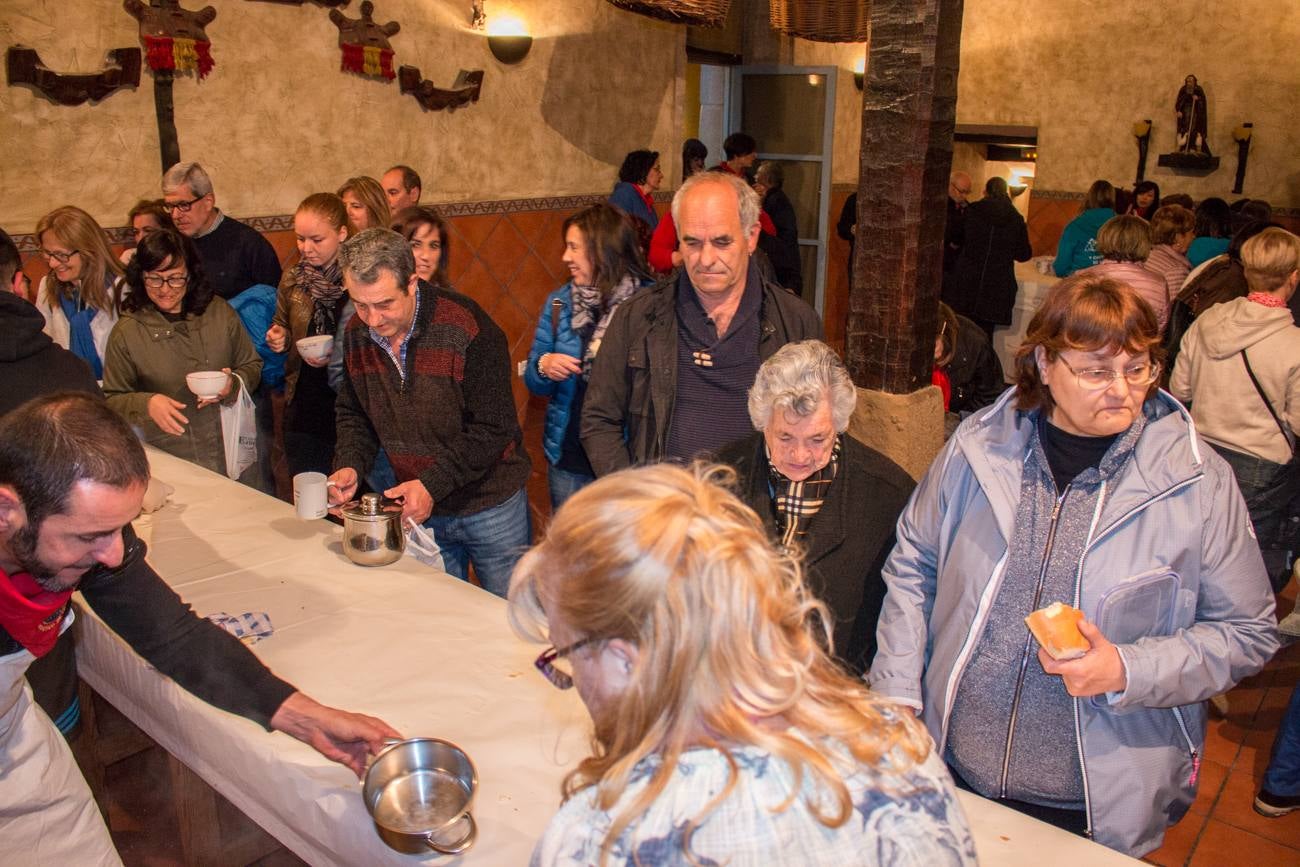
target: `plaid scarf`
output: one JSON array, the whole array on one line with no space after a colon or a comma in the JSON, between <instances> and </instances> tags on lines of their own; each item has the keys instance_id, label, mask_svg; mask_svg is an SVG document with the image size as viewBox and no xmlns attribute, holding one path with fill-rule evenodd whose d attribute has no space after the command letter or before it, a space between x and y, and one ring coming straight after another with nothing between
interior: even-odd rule
<instances>
[{"instance_id":1,"label":"plaid scarf","mask_svg":"<svg viewBox=\"0 0 1300 867\"><path fill-rule=\"evenodd\" d=\"M830 485L836 475L841 452L842 437L837 435L830 459L826 466L810 475L807 479L798 482L790 480L772 464L770 454L764 446L768 457L769 485L772 495L780 545L790 551L807 533L810 522L823 505Z\"/></svg>"},{"instance_id":2,"label":"plaid scarf","mask_svg":"<svg viewBox=\"0 0 1300 867\"><path fill-rule=\"evenodd\" d=\"M573 285L571 289L572 312L570 328L582 337L585 346L583 358L583 378L589 380L593 361L598 351L606 329L616 308L639 288L638 282L630 274L626 274L612 289L608 298L603 298L599 287Z\"/></svg>"},{"instance_id":3,"label":"plaid scarf","mask_svg":"<svg viewBox=\"0 0 1300 867\"><path fill-rule=\"evenodd\" d=\"M308 330L308 336L314 336L323 334L334 335L337 325L338 303L344 292L339 261L337 259L322 269L303 261L297 262L295 276L298 288L310 295L313 300L313 307Z\"/></svg>"}]
</instances>

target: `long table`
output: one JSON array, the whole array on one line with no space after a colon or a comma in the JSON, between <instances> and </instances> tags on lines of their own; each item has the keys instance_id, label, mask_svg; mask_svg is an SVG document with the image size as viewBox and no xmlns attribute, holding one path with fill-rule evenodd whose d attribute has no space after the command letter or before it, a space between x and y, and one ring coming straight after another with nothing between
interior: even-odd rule
<instances>
[{"instance_id":1,"label":"long table","mask_svg":"<svg viewBox=\"0 0 1300 867\"><path fill-rule=\"evenodd\" d=\"M575 691L557 691L532 668L539 648L515 638L506 621L504 601L408 558L383 568L356 567L341 553L340 528L325 521L299 521L291 506L171 456L150 449L153 475L176 488L170 503L135 523L155 568L200 614L266 611L275 633L252 648L277 673L320 702L381 717L409 736L434 736L453 741L469 752L479 774L479 786L473 810L479 829L478 843L455 863L490 865L526 865L535 841L558 806L561 778L586 753L590 723ZM453 862L449 857L400 855L382 844L362 803L356 777L303 744L202 703L151 668L83 605L77 653L81 675L96 691L269 833L312 865L402 865ZM973 795L961 794L983 864L1036 866L1049 851L1055 863L1109 865L1133 860Z\"/></svg>"}]
</instances>

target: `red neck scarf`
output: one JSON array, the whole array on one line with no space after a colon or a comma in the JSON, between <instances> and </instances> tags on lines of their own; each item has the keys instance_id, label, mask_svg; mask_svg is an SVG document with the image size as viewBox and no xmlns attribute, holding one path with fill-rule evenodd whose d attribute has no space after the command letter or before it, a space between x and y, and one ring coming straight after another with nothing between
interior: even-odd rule
<instances>
[{"instance_id":1,"label":"red neck scarf","mask_svg":"<svg viewBox=\"0 0 1300 867\"><path fill-rule=\"evenodd\" d=\"M634 183L632 186L640 196L652 214L655 213L655 208L653 199L651 195L644 191L640 185Z\"/></svg>"},{"instance_id":2,"label":"red neck scarf","mask_svg":"<svg viewBox=\"0 0 1300 867\"><path fill-rule=\"evenodd\" d=\"M28 573L17 573L11 576L0 569L0 626L35 656L40 657L47 653L56 642L73 591L53 592L42 589Z\"/></svg>"},{"instance_id":3,"label":"red neck scarf","mask_svg":"<svg viewBox=\"0 0 1300 867\"><path fill-rule=\"evenodd\" d=\"M1268 293L1256 292L1252 292L1247 295L1247 299L1251 302L1257 303L1263 306L1273 308L1282 308L1287 307L1287 302L1279 297Z\"/></svg>"}]
</instances>

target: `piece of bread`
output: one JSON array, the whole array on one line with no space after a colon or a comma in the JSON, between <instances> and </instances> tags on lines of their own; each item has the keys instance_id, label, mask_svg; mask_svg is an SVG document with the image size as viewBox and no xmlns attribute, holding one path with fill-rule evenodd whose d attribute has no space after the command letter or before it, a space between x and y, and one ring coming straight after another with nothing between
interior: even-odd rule
<instances>
[{"instance_id":1,"label":"piece of bread","mask_svg":"<svg viewBox=\"0 0 1300 867\"><path fill-rule=\"evenodd\" d=\"M1033 612L1025 618L1026 624L1043 649L1055 660L1068 660L1082 657L1092 646L1082 635L1077 624L1084 616L1080 610L1056 601L1051 605Z\"/></svg>"}]
</instances>

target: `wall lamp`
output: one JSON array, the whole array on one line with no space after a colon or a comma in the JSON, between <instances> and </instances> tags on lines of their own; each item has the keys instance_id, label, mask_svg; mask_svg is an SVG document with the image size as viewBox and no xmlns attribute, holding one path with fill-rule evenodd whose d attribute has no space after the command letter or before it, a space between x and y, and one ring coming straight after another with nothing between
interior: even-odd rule
<instances>
[{"instance_id":1,"label":"wall lamp","mask_svg":"<svg viewBox=\"0 0 1300 867\"><path fill-rule=\"evenodd\" d=\"M861 58L854 62L853 72L855 87L860 91L864 89L865 66L865 58Z\"/></svg>"},{"instance_id":2,"label":"wall lamp","mask_svg":"<svg viewBox=\"0 0 1300 867\"><path fill-rule=\"evenodd\" d=\"M487 41L492 54L501 63L509 65L518 63L528 55L534 38L529 35L522 21L516 18L504 16L498 17L494 16L487 25Z\"/></svg>"}]
</instances>

